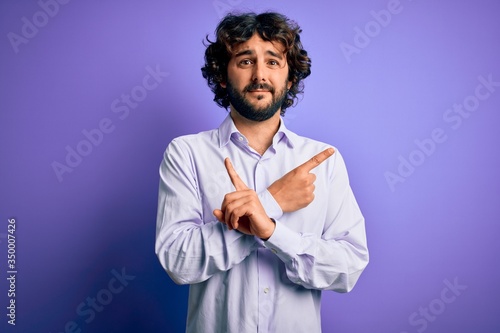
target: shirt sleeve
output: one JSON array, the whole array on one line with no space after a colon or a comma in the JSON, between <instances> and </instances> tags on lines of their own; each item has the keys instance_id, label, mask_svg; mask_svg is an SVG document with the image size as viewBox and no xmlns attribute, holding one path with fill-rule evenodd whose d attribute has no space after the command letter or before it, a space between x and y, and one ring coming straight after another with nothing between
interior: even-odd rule
<instances>
[{"instance_id":1,"label":"shirt sleeve","mask_svg":"<svg viewBox=\"0 0 500 333\"><path fill-rule=\"evenodd\" d=\"M202 282L219 272L228 270L239 263L259 246L253 237L238 232L230 232L225 225L217 221L214 216L203 216L203 205L192 157L186 144L179 140L174 140L168 145L160 167L160 175L155 250L160 262L171 278L178 284L189 284Z\"/></svg>"},{"instance_id":2,"label":"shirt sleeve","mask_svg":"<svg viewBox=\"0 0 500 333\"><path fill-rule=\"evenodd\" d=\"M274 234L263 244L272 250L285 264L287 276L293 282L310 289L333 290L340 292L348 292L353 288L369 260L366 238L364 220L349 184L347 172L343 159L337 150L335 154L334 165L329 186L330 190L327 200L327 211L325 225L321 236L305 233L298 233L277 220Z\"/></svg>"},{"instance_id":3,"label":"shirt sleeve","mask_svg":"<svg viewBox=\"0 0 500 333\"><path fill-rule=\"evenodd\" d=\"M270 192L267 189L262 192L258 194L259 199L265 211L268 216L274 219L279 219L283 214L283 212L277 201L274 198Z\"/></svg>"}]
</instances>

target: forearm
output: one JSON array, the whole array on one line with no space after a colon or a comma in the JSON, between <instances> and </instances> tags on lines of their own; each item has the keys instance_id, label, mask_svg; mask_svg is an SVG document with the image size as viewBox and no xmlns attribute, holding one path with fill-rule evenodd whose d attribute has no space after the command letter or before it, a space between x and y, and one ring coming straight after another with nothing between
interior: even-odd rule
<instances>
[{"instance_id":1,"label":"forearm","mask_svg":"<svg viewBox=\"0 0 500 333\"><path fill-rule=\"evenodd\" d=\"M258 192L259 199L266 212L269 217L275 219L279 219L283 215L283 211L278 203L269 191L267 189L263 191L259 193Z\"/></svg>"},{"instance_id":2,"label":"forearm","mask_svg":"<svg viewBox=\"0 0 500 333\"><path fill-rule=\"evenodd\" d=\"M160 173L155 250L161 264L175 282L180 284L197 283L206 280L216 273L229 270L251 253L256 245L254 238L228 229L216 220L215 216L203 209L205 196L201 192L196 168L192 168L190 149L180 141L173 141L166 150L160 169Z\"/></svg>"},{"instance_id":3,"label":"forearm","mask_svg":"<svg viewBox=\"0 0 500 333\"><path fill-rule=\"evenodd\" d=\"M337 152L334 156L333 165L328 183L317 183L317 189L318 196L312 204L300 211L291 213L299 220L308 225L303 233L298 232L286 223L277 220L275 232L266 243L267 247L274 248L279 258L284 262L289 279L307 288L318 289L328 289L340 292L348 292L353 288L369 260L365 228L365 221L350 187L346 170L341 154ZM312 226L321 226L320 230Z\"/></svg>"},{"instance_id":4,"label":"forearm","mask_svg":"<svg viewBox=\"0 0 500 333\"><path fill-rule=\"evenodd\" d=\"M369 260L365 228L365 221L350 187L347 172L343 158L338 151L326 163L327 169L317 169L320 181L316 182L315 192L317 196L312 204L301 210L290 214L298 214L297 218L303 228L282 223L277 220L275 234L266 242L277 249L277 254L285 264L287 275L293 281L302 285L307 288L334 290L340 292L348 292L353 288ZM328 175L319 173L328 170Z\"/></svg>"},{"instance_id":5,"label":"forearm","mask_svg":"<svg viewBox=\"0 0 500 333\"><path fill-rule=\"evenodd\" d=\"M216 273L229 270L247 257L258 245L254 238L235 231L228 231L224 225L216 221L198 226L196 223L176 223L160 229L157 234L155 249L160 262L171 278L178 284L189 284L201 282L206 280Z\"/></svg>"},{"instance_id":6,"label":"forearm","mask_svg":"<svg viewBox=\"0 0 500 333\"><path fill-rule=\"evenodd\" d=\"M348 292L353 288L368 262L368 253L364 236L364 225L362 220L347 234L340 234L330 238L326 238L311 234L301 234L288 228L277 220L274 234L265 242L265 246L270 249L284 262L288 278L293 282L311 289L326 289L341 292Z\"/></svg>"}]
</instances>

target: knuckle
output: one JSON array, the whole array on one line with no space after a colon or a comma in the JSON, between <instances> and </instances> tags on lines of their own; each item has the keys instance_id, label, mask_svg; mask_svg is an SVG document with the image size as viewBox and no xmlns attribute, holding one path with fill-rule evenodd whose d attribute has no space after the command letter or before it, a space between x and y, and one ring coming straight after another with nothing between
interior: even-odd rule
<instances>
[{"instance_id":1,"label":"knuckle","mask_svg":"<svg viewBox=\"0 0 500 333\"><path fill-rule=\"evenodd\" d=\"M312 184L314 183L316 179L316 175L312 173L309 173L307 176L306 181L307 179L307 184L310 185L308 184Z\"/></svg>"},{"instance_id":2,"label":"knuckle","mask_svg":"<svg viewBox=\"0 0 500 333\"><path fill-rule=\"evenodd\" d=\"M304 201L308 204L314 200L314 195L312 191L308 191L306 195L304 197Z\"/></svg>"},{"instance_id":3,"label":"knuckle","mask_svg":"<svg viewBox=\"0 0 500 333\"><path fill-rule=\"evenodd\" d=\"M226 212L227 215L229 212L229 214L234 211L234 203L229 203L225 206Z\"/></svg>"},{"instance_id":4,"label":"knuckle","mask_svg":"<svg viewBox=\"0 0 500 333\"><path fill-rule=\"evenodd\" d=\"M317 156L312 157L311 160L314 164L320 164L321 162L320 158L318 157L320 156L315 155Z\"/></svg>"}]
</instances>

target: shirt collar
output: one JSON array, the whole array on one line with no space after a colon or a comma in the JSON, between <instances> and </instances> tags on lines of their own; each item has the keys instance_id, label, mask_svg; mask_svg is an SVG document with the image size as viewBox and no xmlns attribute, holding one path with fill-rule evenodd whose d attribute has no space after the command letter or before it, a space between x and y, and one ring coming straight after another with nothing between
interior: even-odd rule
<instances>
[{"instance_id":1,"label":"shirt collar","mask_svg":"<svg viewBox=\"0 0 500 333\"><path fill-rule=\"evenodd\" d=\"M229 114L228 114L224 120L219 127L218 131L219 137L219 147L225 147L229 142L233 133L243 136L237 129L232 119ZM273 139L273 145L274 145L283 140L291 148L295 147L293 141L294 141L295 137L294 133L287 129L284 123L283 118L281 118L279 128Z\"/></svg>"}]
</instances>

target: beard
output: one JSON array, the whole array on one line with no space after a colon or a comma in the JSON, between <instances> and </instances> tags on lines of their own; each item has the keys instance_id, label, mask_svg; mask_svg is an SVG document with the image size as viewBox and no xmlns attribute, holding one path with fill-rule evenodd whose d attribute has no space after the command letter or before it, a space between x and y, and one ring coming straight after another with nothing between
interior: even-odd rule
<instances>
[{"instance_id":1,"label":"beard","mask_svg":"<svg viewBox=\"0 0 500 333\"><path fill-rule=\"evenodd\" d=\"M274 88L266 83L258 84L253 83L245 87L241 93L235 89L228 79L227 86L227 92L230 103L237 112L246 119L259 122L264 121L272 117L281 107L286 98L287 91L286 88L288 81L287 79L281 91L276 92ZM248 99L245 96L248 91L252 91L258 89L265 89L272 95L272 99L268 105L259 108L252 105ZM259 95L256 99L260 100L264 97Z\"/></svg>"}]
</instances>

